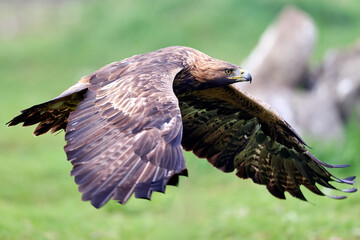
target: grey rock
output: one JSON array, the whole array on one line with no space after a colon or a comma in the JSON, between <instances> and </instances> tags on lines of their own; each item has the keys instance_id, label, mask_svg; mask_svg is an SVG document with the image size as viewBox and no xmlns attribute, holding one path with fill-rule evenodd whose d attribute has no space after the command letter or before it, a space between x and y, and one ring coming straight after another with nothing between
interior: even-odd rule
<instances>
[{"instance_id":1,"label":"grey rock","mask_svg":"<svg viewBox=\"0 0 360 240\"><path fill-rule=\"evenodd\" d=\"M245 91L269 104L300 134L305 134L313 136L317 138L339 138L343 133L342 122L334 101L317 93L316 91L302 91L296 90L296 86L305 84L303 82L306 75L309 74L308 65L308 61L313 49L316 37L316 28L311 18L305 13L294 7L286 7L280 14L276 21L263 33L258 44L248 58L243 62L242 66L253 74L253 84L237 84L238 87Z\"/></svg>"},{"instance_id":2,"label":"grey rock","mask_svg":"<svg viewBox=\"0 0 360 240\"><path fill-rule=\"evenodd\" d=\"M291 87L298 86L307 71L308 65L308 61L312 53L316 37L316 28L310 16L298 9L292 6L287 6L280 14L273 24L271 24L262 35L256 47L245 60L242 65L252 73L255 86L260 85L277 85Z\"/></svg>"},{"instance_id":3,"label":"grey rock","mask_svg":"<svg viewBox=\"0 0 360 240\"><path fill-rule=\"evenodd\" d=\"M360 45L360 41L351 46L347 49L343 50L332 51L326 54L322 64L317 70L314 75L317 80L317 84L315 88L316 93L323 98L331 99L335 102L344 121L347 121L354 113L360 120Z\"/></svg>"}]
</instances>

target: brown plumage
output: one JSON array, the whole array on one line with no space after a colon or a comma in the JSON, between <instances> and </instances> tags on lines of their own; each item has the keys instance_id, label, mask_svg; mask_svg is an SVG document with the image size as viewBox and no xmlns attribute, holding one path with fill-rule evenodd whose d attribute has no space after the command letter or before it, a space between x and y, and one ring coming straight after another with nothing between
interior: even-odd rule
<instances>
[{"instance_id":1,"label":"brown plumage","mask_svg":"<svg viewBox=\"0 0 360 240\"><path fill-rule=\"evenodd\" d=\"M150 198L153 191L164 192L166 185L177 185L179 175L188 175L182 149L194 152L198 157L207 159L211 164L225 172L231 172L235 170L238 177L251 179L256 183L266 185L270 193L279 198L285 198L285 191L298 198L305 200L300 188L302 184L316 194L325 195L317 188L316 184L335 189L329 182L336 181L343 183L352 184L355 177L340 179L329 173L324 167L345 167L346 165L329 165L318 160L308 151L304 142L296 133L273 109L229 84L245 81L251 81L251 77L247 72L232 64L212 58L194 49L185 47L169 47L152 52L135 56L110 64L87 76L53 100L28 108L7 124L11 126L21 123L25 126L39 123L34 132L36 136L48 132L55 132L64 128L67 143L64 149L73 166L72 174L83 195L83 200L90 200L95 207L101 207L111 198L125 204L134 192L136 198ZM344 191L355 192L356 188Z\"/></svg>"}]
</instances>

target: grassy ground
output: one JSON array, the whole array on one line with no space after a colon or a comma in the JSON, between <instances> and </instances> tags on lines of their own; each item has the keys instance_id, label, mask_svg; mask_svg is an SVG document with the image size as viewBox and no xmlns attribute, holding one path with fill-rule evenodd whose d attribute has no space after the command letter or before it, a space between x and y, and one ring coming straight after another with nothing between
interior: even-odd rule
<instances>
[{"instance_id":1,"label":"grassy ground","mask_svg":"<svg viewBox=\"0 0 360 240\"><path fill-rule=\"evenodd\" d=\"M0 124L0 239L323 239L360 239L360 216L359 195L354 193L346 200L340 201L314 196L307 192L306 196L313 204L302 202L293 198L283 201L273 198L264 187L238 179L232 174L224 174L213 168L205 161L186 154L190 177L181 179L179 188L169 187L166 195L155 194L152 201L131 199L125 207L112 202L100 210L96 210L87 203L81 202L79 193L69 174L71 168L62 149L64 144L62 132L57 136L47 135L35 139L31 134L33 128L7 128ZM194 47L218 58L238 63L251 51L261 33L286 3L290 2L308 11L313 17L319 29L319 38L313 61L317 63L328 49L348 45L358 37L360 26L360 2L355 0L285 1L266 0L220 1L210 0L143 1L74 1L55 3L30 3L15 8L4 3L0 4L0 23L9 24L7 29L0 32L0 110L0 123L6 123L19 110L54 97L83 76L106 64L129 56L171 45L185 45ZM321 159L330 163L338 162L352 163L354 167L336 171L339 176L358 175L360 168L358 162L360 151L360 130L357 123L347 125L346 138L338 142L321 143L311 139L306 139L314 148L313 152ZM8 19L18 19L17 25L10 25ZM21 29L14 34L8 30Z\"/></svg>"}]
</instances>

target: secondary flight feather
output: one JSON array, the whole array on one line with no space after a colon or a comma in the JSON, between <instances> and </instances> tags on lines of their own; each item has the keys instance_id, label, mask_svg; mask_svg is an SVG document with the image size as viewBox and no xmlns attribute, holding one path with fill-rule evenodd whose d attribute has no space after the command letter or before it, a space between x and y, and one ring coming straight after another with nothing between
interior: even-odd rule
<instances>
[{"instance_id":1,"label":"secondary flight feather","mask_svg":"<svg viewBox=\"0 0 360 240\"><path fill-rule=\"evenodd\" d=\"M251 75L236 65L213 58L192 48L184 47L169 47L152 52L131 57L118 62L114 62L83 78L76 84L52 100L23 110L20 115L8 122L9 127L21 123L25 126L38 124L33 134L37 136L50 131L51 133L64 129L66 142L65 151L68 159L73 165L72 173L85 201L89 200L97 208L102 207L111 198L124 205L133 194L138 198L150 199L153 191L164 192L166 185L177 185L180 174L187 176L187 170L182 149L193 151L196 156L207 159L213 166L225 172L235 172L239 178L250 178L256 183L265 185L272 195L284 199L285 190L295 197L306 200L299 187L303 185L318 195L324 195L318 186L335 189L331 182L335 181L353 185L355 177L340 179L328 172L325 168L341 168L349 165L331 165L320 161L308 151L307 146L297 133L270 107L232 85L237 82L251 82ZM353 193L357 189L351 188L343 191Z\"/></svg>"}]
</instances>

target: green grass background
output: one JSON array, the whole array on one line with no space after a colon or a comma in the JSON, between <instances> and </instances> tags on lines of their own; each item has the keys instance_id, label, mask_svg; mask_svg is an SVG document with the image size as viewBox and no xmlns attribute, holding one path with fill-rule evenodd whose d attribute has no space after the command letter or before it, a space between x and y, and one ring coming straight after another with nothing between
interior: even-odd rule
<instances>
[{"instance_id":1,"label":"green grass background","mask_svg":"<svg viewBox=\"0 0 360 240\"><path fill-rule=\"evenodd\" d=\"M289 197L285 202L271 196L264 187L237 178L232 174L225 174L215 169L204 160L197 159L190 153L186 154L190 178L181 178L179 188L168 187L166 195L154 193L152 201L132 199L124 206L111 202L98 211L88 203L83 203L70 174L71 164L67 162L62 148L64 144L63 133L35 138L31 134L34 128L7 128L4 124L22 109L55 97L81 77L109 63L133 55L172 45L184 45L196 48L214 57L239 64L249 53L266 27L286 4L291 3L308 12L313 18L318 28L318 43L311 62L316 65L330 48L344 47L354 42L360 35L360 0L306 0L302 1L268 0L198 0L172 1L164 0L124 1L94 1L26 2L15 8L5 2L0 3L0 22L18 15L25 23L25 27L14 36L0 36L0 216L0 239L317 239L360 239L360 199L357 193L350 195L347 200L338 201L325 197L314 196L305 189L305 194L312 203L308 203ZM311 151L322 160L331 163L352 163L352 168L331 171L342 177L360 174L360 126L354 121L346 125L346 138L330 142L304 138L315 148Z\"/></svg>"}]
</instances>

